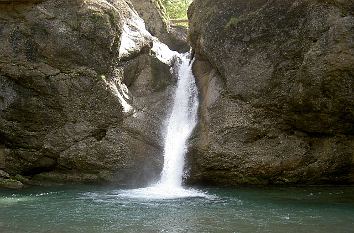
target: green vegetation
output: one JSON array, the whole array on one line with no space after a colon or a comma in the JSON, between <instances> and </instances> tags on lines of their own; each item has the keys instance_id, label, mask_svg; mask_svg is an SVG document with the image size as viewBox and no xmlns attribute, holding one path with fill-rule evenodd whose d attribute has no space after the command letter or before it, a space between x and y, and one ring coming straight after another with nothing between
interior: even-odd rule
<instances>
[{"instance_id":1,"label":"green vegetation","mask_svg":"<svg viewBox=\"0 0 354 233\"><path fill-rule=\"evenodd\" d=\"M171 19L187 19L187 11L189 6L192 1L193 0L161 0L162 3L166 9L168 17Z\"/></svg>"},{"instance_id":2,"label":"green vegetation","mask_svg":"<svg viewBox=\"0 0 354 233\"><path fill-rule=\"evenodd\" d=\"M231 17L227 24L226 23L225 29L230 29L228 28L236 27L237 23L240 22L240 19L236 17Z\"/></svg>"}]
</instances>

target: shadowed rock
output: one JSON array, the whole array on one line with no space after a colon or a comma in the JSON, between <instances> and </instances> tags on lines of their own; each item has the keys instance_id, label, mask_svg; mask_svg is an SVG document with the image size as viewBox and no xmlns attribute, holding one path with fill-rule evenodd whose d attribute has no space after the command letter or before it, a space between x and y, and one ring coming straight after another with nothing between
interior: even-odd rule
<instances>
[{"instance_id":1,"label":"shadowed rock","mask_svg":"<svg viewBox=\"0 0 354 233\"><path fill-rule=\"evenodd\" d=\"M216 2L209 0L196 0L189 9L190 27L190 39L197 58L194 68L201 93L202 103L200 114L201 120L199 129L192 141L192 147L190 151L190 182L197 183L202 182L216 184L266 184L309 183L313 184L326 183L350 183L354 181L353 163L354 153L354 82L354 30L353 1L276 1L258 0L254 1L224 0Z\"/></svg>"}]
</instances>

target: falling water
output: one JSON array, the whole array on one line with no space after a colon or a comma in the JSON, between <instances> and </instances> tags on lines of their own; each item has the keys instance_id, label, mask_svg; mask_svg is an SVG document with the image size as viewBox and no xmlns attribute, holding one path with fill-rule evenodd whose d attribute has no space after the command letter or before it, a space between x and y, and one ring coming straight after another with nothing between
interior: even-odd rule
<instances>
[{"instance_id":1,"label":"falling water","mask_svg":"<svg viewBox=\"0 0 354 233\"><path fill-rule=\"evenodd\" d=\"M184 164L184 156L187 150L187 146L186 143L197 122L198 97L194 77L191 68L191 64L189 60L189 54L184 54L179 57L179 64L177 64L177 72L178 80L176 92L175 94L173 108L168 122L167 133L165 140L164 153L164 166L159 184L161 187L178 188L182 186L182 180Z\"/></svg>"},{"instance_id":2,"label":"falling water","mask_svg":"<svg viewBox=\"0 0 354 233\"><path fill-rule=\"evenodd\" d=\"M164 165L160 180L155 184L146 188L121 191L118 195L123 196L137 198L149 198L166 199L186 197L206 197L206 194L193 189L185 189L182 185L182 180L184 168L184 158L187 151L187 141L197 122L198 96L194 77L192 71L192 64L189 53L184 54L180 54L175 51L171 51L168 46L160 42L157 38L150 35L145 28L144 22L136 13L132 11L130 20L128 20L123 31L123 38L120 50L120 56L125 57L129 52L139 48L139 40L144 37L150 38L153 42L153 46L152 50L160 61L173 67L173 74L177 74L178 80L172 110L168 118L168 125L166 131L164 150Z\"/></svg>"},{"instance_id":3,"label":"falling water","mask_svg":"<svg viewBox=\"0 0 354 233\"><path fill-rule=\"evenodd\" d=\"M135 198L164 199L191 197L207 197L207 195L194 189L185 189L182 185L182 179L184 171L185 157L187 150L187 141L197 123L198 99L198 94L192 70L192 62L190 62L190 53L184 54L177 54L177 61L174 68L174 73L177 74L178 80L174 100L173 107L168 119L168 125L166 131L164 150L164 164L160 180L155 184L149 187L140 189L128 190L120 192L120 196Z\"/></svg>"}]
</instances>

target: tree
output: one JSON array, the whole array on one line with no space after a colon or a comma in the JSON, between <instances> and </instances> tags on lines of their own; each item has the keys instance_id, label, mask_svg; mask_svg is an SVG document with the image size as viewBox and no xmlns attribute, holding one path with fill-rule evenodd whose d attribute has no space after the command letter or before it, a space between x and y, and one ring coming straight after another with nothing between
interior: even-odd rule
<instances>
[{"instance_id":1,"label":"tree","mask_svg":"<svg viewBox=\"0 0 354 233\"><path fill-rule=\"evenodd\" d=\"M169 18L174 19L183 19L187 18L187 11L189 6L192 1L193 0L162 0L162 3L165 7Z\"/></svg>"}]
</instances>

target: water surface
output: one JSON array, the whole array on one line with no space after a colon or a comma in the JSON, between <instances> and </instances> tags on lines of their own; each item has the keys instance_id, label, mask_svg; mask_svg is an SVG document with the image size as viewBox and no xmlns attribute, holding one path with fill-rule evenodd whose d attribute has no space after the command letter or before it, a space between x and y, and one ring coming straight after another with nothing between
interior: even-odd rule
<instances>
[{"instance_id":1,"label":"water surface","mask_svg":"<svg viewBox=\"0 0 354 233\"><path fill-rule=\"evenodd\" d=\"M307 187L285 188L274 187L270 188L239 188L231 189L219 188L199 189L199 192L205 194L199 197L168 199L157 199L141 196L129 196L127 190L89 186L44 188L33 188L22 191L0 191L0 233L66 233L141 232L145 233L154 232L248 232L294 232L298 233L303 232L333 233L338 232L354 232L354 187Z\"/></svg>"}]
</instances>

